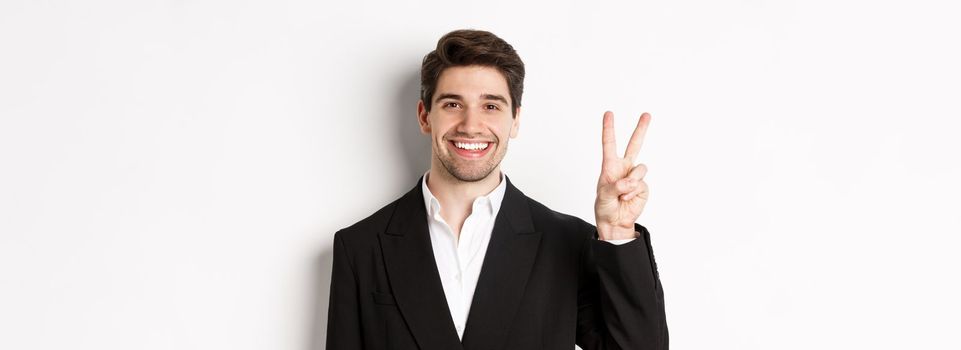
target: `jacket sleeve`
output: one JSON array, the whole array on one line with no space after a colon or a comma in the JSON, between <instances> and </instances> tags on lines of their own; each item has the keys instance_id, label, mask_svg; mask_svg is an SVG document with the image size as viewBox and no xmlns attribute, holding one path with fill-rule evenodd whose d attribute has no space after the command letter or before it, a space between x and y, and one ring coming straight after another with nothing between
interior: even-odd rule
<instances>
[{"instance_id":1,"label":"jacket sleeve","mask_svg":"<svg viewBox=\"0 0 961 350\"><path fill-rule=\"evenodd\" d=\"M363 349L362 330L360 319L360 307L358 297L357 281L342 237L342 232L337 232L334 239L333 250L333 260L329 300L327 330L326 349L332 350L343 349Z\"/></svg>"},{"instance_id":2,"label":"jacket sleeve","mask_svg":"<svg viewBox=\"0 0 961 350\"><path fill-rule=\"evenodd\" d=\"M668 334L662 289L647 229L635 222L635 230L641 234L638 238L621 246L598 240L596 229L590 225L594 238L586 240L582 249L578 290L577 345L586 350L610 350L614 349L649 350L668 350Z\"/></svg>"}]
</instances>

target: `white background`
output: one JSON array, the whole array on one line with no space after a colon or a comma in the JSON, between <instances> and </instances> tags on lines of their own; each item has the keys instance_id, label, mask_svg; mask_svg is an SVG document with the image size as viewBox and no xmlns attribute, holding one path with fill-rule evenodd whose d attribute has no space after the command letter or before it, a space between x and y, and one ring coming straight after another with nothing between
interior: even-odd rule
<instances>
[{"instance_id":1,"label":"white background","mask_svg":"<svg viewBox=\"0 0 961 350\"><path fill-rule=\"evenodd\" d=\"M428 167L429 147L414 121L420 60L444 33L457 28L489 29L514 45L529 69L519 138L512 140L503 168L522 191L554 209L593 221L594 188L599 170L602 111L613 110L622 151L641 111L654 116L639 161L648 164L652 197L639 222L650 228L664 286L672 349L959 349L961 208L961 98L961 12L951 1L672 1L619 4L600 1L530 4L511 1L378 3L363 1L3 1L0 5L0 349L323 349L333 234L405 193Z\"/></svg>"}]
</instances>

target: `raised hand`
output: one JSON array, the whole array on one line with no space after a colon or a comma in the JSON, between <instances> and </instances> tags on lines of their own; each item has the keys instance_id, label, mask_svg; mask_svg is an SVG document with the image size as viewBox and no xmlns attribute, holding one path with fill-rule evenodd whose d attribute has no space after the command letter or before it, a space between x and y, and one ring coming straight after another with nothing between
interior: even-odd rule
<instances>
[{"instance_id":1,"label":"raised hand","mask_svg":"<svg viewBox=\"0 0 961 350\"><path fill-rule=\"evenodd\" d=\"M641 147L651 116L645 112L641 116L626 149L624 157L618 157L613 122L613 113L609 111L604 114L603 120L602 139L603 157L601 173L598 181L595 205L595 217L598 231L599 239L605 240L635 238L634 224L643 210L648 198L648 185L642 180L648 171L644 164L634 165L634 160Z\"/></svg>"}]
</instances>

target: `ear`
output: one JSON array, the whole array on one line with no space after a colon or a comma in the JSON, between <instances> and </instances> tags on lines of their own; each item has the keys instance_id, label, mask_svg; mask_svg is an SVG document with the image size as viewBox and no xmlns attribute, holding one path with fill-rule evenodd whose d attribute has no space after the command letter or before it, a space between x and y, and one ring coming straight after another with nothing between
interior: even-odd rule
<instances>
[{"instance_id":1,"label":"ear","mask_svg":"<svg viewBox=\"0 0 961 350\"><path fill-rule=\"evenodd\" d=\"M514 110L516 111L514 116L513 121L512 127L510 133L510 138L516 138L518 131L520 122L521 110L521 109L522 108L518 107Z\"/></svg>"},{"instance_id":2,"label":"ear","mask_svg":"<svg viewBox=\"0 0 961 350\"><path fill-rule=\"evenodd\" d=\"M428 113L424 104L422 100L418 100L417 109L417 113L419 125L422 133L430 135L431 131L431 127L429 123Z\"/></svg>"}]
</instances>

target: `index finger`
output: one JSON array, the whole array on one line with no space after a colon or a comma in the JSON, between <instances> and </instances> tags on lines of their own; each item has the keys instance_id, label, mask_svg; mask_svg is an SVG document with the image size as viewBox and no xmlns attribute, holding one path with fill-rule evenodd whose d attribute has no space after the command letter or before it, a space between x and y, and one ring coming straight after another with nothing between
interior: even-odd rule
<instances>
[{"instance_id":1,"label":"index finger","mask_svg":"<svg viewBox=\"0 0 961 350\"><path fill-rule=\"evenodd\" d=\"M651 119L650 113L645 112L640 116L637 127L636 127L627 147L624 158L630 160L632 164L644 141L646 131Z\"/></svg>"},{"instance_id":2,"label":"index finger","mask_svg":"<svg viewBox=\"0 0 961 350\"><path fill-rule=\"evenodd\" d=\"M603 118L602 139L603 156L605 159L610 158L616 158L616 144L613 123L613 113L609 111L605 111Z\"/></svg>"}]
</instances>

